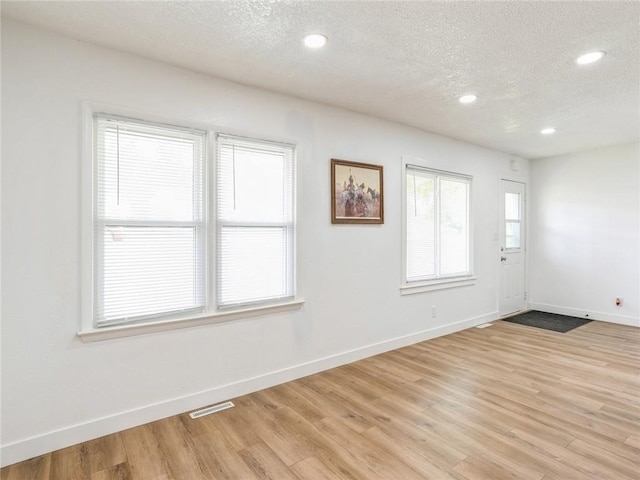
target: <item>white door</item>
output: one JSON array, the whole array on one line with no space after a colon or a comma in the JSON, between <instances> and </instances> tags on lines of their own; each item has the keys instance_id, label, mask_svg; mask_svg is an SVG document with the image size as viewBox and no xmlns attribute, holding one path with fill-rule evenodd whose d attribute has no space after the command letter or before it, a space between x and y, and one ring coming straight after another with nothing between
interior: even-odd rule
<instances>
[{"instance_id":1,"label":"white door","mask_svg":"<svg viewBox=\"0 0 640 480\"><path fill-rule=\"evenodd\" d=\"M499 315L504 316L526 309L525 279L525 184L501 179L500 210L500 230L499 234L500 250L500 284Z\"/></svg>"}]
</instances>

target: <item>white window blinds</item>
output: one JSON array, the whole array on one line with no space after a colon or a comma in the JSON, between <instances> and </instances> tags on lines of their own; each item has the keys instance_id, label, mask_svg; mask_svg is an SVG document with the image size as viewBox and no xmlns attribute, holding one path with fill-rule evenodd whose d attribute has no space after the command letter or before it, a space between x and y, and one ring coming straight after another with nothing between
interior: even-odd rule
<instances>
[{"instance_id":1,"label":"white window blinds","mask_svg":"<svg viewBox=\"0 0 640 480\"><path fill-rule=\"evenodd\" d=\"M406 165L406 282L412 282L470 275L469 211L470 177L444 173L415 166Z\"/></svg>"},{"instance_id":2,"label":"white window blinds","mask_svg":"<svg viewBox=\"0 0 640 480\"><path fill-rule=\"evenodd\" d=\"M248 305L294 297L294 147L290 145L260 141L218 134L217 141L217 230L216 255L216 288L218 308Z\"/></svg>"},{"instance_id":3,"label":"white window blinds","mask_svg":"<svg viewBox=\"0 0 640 480\"><path fill-rule=\"evenodd\" d=\"M99 114L94 114L94 159L95 165L94 216L94 305L96 324L100 326L170 316L182 313L203 311L205 307L206 243L204 176L205 162L205 132L149 123Z\"/></svg>"}]
</instances>

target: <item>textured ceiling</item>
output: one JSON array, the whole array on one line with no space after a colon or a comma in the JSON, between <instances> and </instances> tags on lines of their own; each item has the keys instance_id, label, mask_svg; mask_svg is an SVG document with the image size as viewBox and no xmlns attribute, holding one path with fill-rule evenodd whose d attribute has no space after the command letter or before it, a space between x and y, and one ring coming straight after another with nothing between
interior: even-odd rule
<instances>
[{"instance_id":1,"label":"textured ceiling","mask_svg":"<svg viewBox=\"0 0 640 480\"><path fill-rule=\"evenodd\" d=\"M84 40L224 78L338 106L395 121L490 148L530 158L539 158L640 140L640 3L611 1L506 1L502 2L296 1L233 0L229 1L176 1L2 2L2 15ZM316 31L330 37L324 49L313 51L302 46L303 36ZM608 54L597 64L579 67L573 63L576 56L591 50L605 50ZM478 102L467 106L457 103L458 96L471 92L478 94ZM538 132L545 126L557 127L556 135L543 136Z\"/></svg>"}]
</instances>

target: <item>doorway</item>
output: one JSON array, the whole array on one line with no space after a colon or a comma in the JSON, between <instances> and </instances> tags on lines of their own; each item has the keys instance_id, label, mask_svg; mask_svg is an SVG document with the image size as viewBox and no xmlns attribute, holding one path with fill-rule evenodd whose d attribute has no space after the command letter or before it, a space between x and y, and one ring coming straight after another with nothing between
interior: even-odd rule
<instances>
[{"instance_id":1,"label":"doorway","mask_svg":"<svg viewBox=\"0 0 640 480\"><path fill-rule=\"evenodd\" d=\"M526 255L525 236L526 226L525 219L525 198L526 184L502 179L500 190L500 228L499 232L500 254L499 316L501 317L525 310L526 306L525 275L525 259Z\"/></svg>"}]
</instances>

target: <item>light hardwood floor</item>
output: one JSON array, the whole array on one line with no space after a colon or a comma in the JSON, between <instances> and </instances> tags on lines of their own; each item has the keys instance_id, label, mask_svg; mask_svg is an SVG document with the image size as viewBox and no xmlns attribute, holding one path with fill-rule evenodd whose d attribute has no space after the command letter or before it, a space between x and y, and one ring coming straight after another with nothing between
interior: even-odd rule
<instances>
[{"instance_id":1,"label":"light hardwood floor","mask_svg":"<svg viewBox=\"0 0 640 480\"><path fill-rule=\"evenodd\" d=\"M56 479L121 480L274 479L322 479L405 480L418 479L619 480L640 479L640 329L594 321L565 335L499 321L487 329L471 329L408 347L232 400L237 407L193 420L186 413L58 451L2 469L1 480Z\"/></svg>"}]
</instances>

